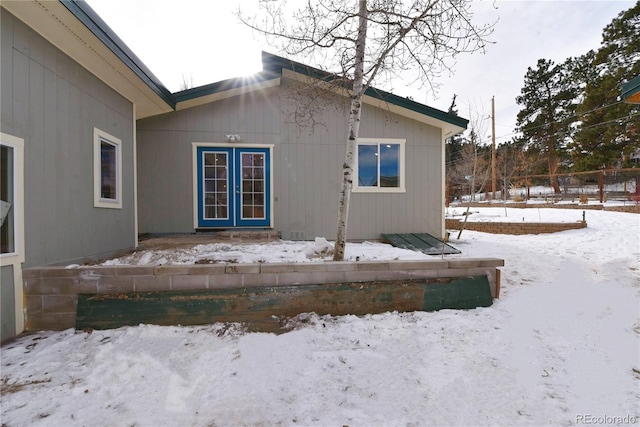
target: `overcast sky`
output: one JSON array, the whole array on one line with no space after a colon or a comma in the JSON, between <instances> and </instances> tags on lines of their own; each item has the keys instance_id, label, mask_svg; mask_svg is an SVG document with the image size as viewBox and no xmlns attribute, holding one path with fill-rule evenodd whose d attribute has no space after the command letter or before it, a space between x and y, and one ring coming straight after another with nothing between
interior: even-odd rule
<instances>
[{"instance_id":1,"label":"overcast sky","mask_svg":"<svg viewBox=\"0 0 640 427\"><path fill-rule=\"evenodd\" d=\"M519 95L527 68L534 67L540 58L561 62L572 56L577 56L600 46L602 29L621 12L632 7L636 1L625 0L555 1L523 1L502 0L498 1L477 1L474 5L476 24L498 20L485 55L477 53L460 56L454 66L454 76L441 76L437 93L424 89L419 91L402 81L394 82L393 87L380 87L401 96L412 96L414 100L444 110L448 109L454 93L458 95L457 106L461 116L467 118L471 116L488 118L491 112L491 97L495 96L497 142L501 142L512 138L519 106L515 102L515 97ZM280 53L265 44L237 21L233 13L241 3L244 9L257 4L256 0L134 0L88 0L89 4L170 91L179 91L184 78L193 86L204 85L228 78L252 74L261 70L260 51L265 50L275 54ZM486 119L484 139L488 142L491 131L490 122Z\"/></svg>"}]
</instances>

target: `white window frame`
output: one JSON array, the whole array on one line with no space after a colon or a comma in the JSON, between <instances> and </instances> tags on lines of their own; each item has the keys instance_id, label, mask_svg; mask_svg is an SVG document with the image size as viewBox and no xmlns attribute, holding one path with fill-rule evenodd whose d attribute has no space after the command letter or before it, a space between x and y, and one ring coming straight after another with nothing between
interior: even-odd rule
<instances>
[{"instance_id":1,"label":"white window frame","mask_svg":"<svg viewBox=\"0 0 640 427\"><path fill-rule=\"evenodd\" d=\"M122 141L119 139L97 128L94 128L93 139L94 163L94 207L103 208L122 209ZM113 200L101 197L102 166L101 155L101 147L103 141L116 147L116 196Z\"/></svg>"},{"instance_id":2,"label":"white window frame","mask_svg":"<svg viewBox=\"0 0 640 427\"><path fill-rule=\"evenodd\" d=\"M352 191L359 193L406 193L405 182L405 147L406 139L376 138L358 138L356 144L354 156L353 184ZM378 181L378 186L374 187L370 186L359 186L358 171L359 166L358 153L358 145L368 145L379 144L377 145L392 144L399 145L399 187L380 187ZM378 175L380 178L380 170L378 170Z\"/></svg>"},{"instance_id":3,"label":"white window frame","mask_svg":"<svg viewBox=\"0 0 640 427\"><path fill-rule=\"evenodd\" d=\"M24 295L22 273L22 265L25 261L25 234L24 211L24 140L20 138L0 132L0 144L12 148L14 153L13 172L13 184L14 198L13 203L14 245L13 252L0 254L0 266L11 266L13 270L14 287L15 327L15 333L20 335L24 330Z\"/></svg>"},{"instance_id":4,"label":"white window frame","mask_svg":"<svg viewBox=\"0 0 640 427\"><path fill-rule=\"evenodd\" d=\"M0 133L0 145L8 147L13 150L13 203L12 210L13 232L13 251L1 254L2 265L7 265L14 262L19 263L24 262L24 141L20 138L15 137L4 133Z\"/></svg>"}]
</instances>

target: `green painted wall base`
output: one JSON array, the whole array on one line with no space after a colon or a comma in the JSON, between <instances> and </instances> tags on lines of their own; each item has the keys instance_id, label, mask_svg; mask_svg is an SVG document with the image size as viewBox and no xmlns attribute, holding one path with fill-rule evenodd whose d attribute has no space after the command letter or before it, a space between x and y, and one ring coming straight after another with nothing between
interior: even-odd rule
<instances>
[{"instance_id":1,"label":"green painted wall base","mask_svg":"<svg viewBox=\"0 0 640 427\"><path fill-rule=\"evenodd\" d=\"M442 309L468 309L491 306L492 298L487 276L449 278L306 285L296 285L252 288L128 293L118 294L79 294L76 321L76 329L107 329L130 325L146 324L167 325L196 325L220 322L238 322L246 324L250 331L282 332L281 325L283 319L307 312L314 312L321 315L359 315L380 313L390 311L432 311Z\"/></svg>"}]
</instances>

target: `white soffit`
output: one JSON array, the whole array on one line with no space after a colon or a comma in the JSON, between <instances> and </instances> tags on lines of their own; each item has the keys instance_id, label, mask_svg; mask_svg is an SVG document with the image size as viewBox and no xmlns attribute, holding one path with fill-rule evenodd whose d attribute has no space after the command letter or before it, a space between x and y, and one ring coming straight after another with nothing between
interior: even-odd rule
<instances>
[{"instance_id":1,"label":"white soffit","mask_svg":"<svg viewBox=\"0 0 640 427\"><path fill-rule=\"evenodd\" d=\"M404 117L442 129L443 134L443 138L447 138L458 133L463 132L465 128L443 121L425 114L420 113L388 102L368 95L363 95L363 103L369 105L397 114ZM282 69L283 77L307 84L313 84L314 79L312 77L286 69ZM332 89L335 93L348 98L350 95L346 89Z\"/></svg>"},{"instance_id":2,"label":"white soffit","mask_svg":"<svg viewBox=\"0 0 640 427\"><path fill-rule=\"evenodd\" d=\"M258 82L250 82L251 77L246 77L249 81L247 84L232 88L218 91L205 95L199 96L183 101L177 102L176 107L177 111L211 103L217 101L239 95L257 91L264 91L272 87L280 86L281 78L276 78Z\"/></svg>"}]
</instances>

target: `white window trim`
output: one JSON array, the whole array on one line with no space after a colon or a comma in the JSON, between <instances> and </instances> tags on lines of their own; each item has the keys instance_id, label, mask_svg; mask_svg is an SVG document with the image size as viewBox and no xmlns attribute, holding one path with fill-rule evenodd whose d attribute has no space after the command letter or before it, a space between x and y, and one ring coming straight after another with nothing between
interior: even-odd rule
<instances>
[{"instance_id":1,"label":"white window trim","mask_svg":"<svg viewBox=\"0 0 640 427\"><path fill-rule=\"evenodd\" d=\"M14 251L9 253L0 254L0 258L2 261L2 265L7 265L15 262L19 263L24 262L24 141L20 138L15 137L4 133L0 133L0 144L14 149L14 180L13 184L14 202L13 210L14 220Z\"/></svg>"},{"instance_id":2,"label":"white window trim","mask_svg":"<svg viewBox=\"0 0 640 427\"><path fill-rule=\"evenodd\" d=\"M20 334L24 329L24 300L22 272L21 264L25 262L25 244L24 203L24 140L20 138L0 132L0 144L10 147L14 150L14 234L14 252L2 254L0 254L0 266L12 266L13 270L15 305L15 324L16 334Z\"/></svg>"},{"instance_id":3,"label":"white window trim","mask_svg":"<svg viewBox=\"0 0 640 427\"><path fill-rule=\"evenodd\" d=\"M103 208L122 209L122 144L121 140L97 128L94 128L93 137L94 165L94 207ZM116 199L105 199L101 197L101 146L102 140L116 146Z\"/></svg>"},{"instance_id":4,"label":"white window trim","mask_svg":"<svg viewBox=\"0 0 640 427\"><path fill-rule=\"evenodd\" d=\"M406 193L405 182L405 177L406 173L405 168L405 147L406 139L374 138L357 138L354 156L353 185L352 192L359 193ZM400 146L400 150L399 155L400 159L399 172L399 187L360 187L358 184L358 144L396 144Z\"/></svg>"}]
</instances>

